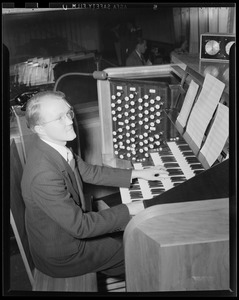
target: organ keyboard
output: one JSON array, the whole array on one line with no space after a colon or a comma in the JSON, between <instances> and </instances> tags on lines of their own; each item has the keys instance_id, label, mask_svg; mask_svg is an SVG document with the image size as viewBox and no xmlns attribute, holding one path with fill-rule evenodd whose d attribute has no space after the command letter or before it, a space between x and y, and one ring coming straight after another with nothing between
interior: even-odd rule
<instances>
[{"instance_id":1,"label":"organ keyboard","mask_svg":"<svg viewBox=\"0 0 239 300\"><path fill-rule=\"evenodd\" d=\"M121 197L123 203L128 203L132 201L143 200L151 199L189 179L197 174L198 174L205 170L188 145L185 141L181 139L177 139L176 141L167 142L165 146L159 152L150 152L150 159L146 161L133 163L133 167L136 169L141 169L151 165L152 166L163 165L167 170L170 175L159 181L146 181L142 179L138 179L133 182L130 188L120 188Z\"/></svg>"}]
</instances>

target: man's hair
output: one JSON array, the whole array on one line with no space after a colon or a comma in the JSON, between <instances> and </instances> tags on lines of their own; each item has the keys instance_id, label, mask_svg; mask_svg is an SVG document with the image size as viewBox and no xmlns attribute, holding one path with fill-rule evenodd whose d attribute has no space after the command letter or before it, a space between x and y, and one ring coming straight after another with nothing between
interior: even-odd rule
<instances>
[{"instance_id":1,"label":"man's hair","mask_svg":"<svg viewBox=\"0 0 239 300\"><path fill-rule=\"evenodd\" d=\"M29 128L33 131L34 131L34 127L40 123L42 117L40 111L41 111L40 108L43 98L50 97L52 96L53 97L56 99L62 99L66 101L64 93L59 91L44 91L36 94L31 98L28 101L26 107L26 111L25 116L28 128Z\"/></svg>"},{"instance_id":2,"label":"man's hair","mask_svg":"<svg viewBox=\"0 0 239 300\"><path fill-rule=\"evenodd\" d=\"M145 42L147 42L145 38L141 37L137 37L136 41L136 45L140 44L138 45L140 45L144 43Z\"/></svg>"},{"instance_id":3,"label":"man's hair","mask_svg":"<svg viewBox=\"0 0 239 300\"><path fill-rule=\"evenodd\" d=\"M145 38L141 37L138 37L134 39L133 43L133 47L132 51L136 49L137 49L138 45L141 45L145 43L146 42L147 44L147 40Z\"/></svg>"}]
</instances>

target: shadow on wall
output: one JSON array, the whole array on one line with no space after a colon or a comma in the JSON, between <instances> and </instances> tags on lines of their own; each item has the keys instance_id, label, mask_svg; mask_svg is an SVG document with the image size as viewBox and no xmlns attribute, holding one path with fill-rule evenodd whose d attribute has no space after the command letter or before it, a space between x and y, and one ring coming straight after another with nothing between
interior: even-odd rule
<instances>
[{"instance_id":1,"label":"shadow on wall","mask_svg":"<svg viewBox=\"0 0 239 300\"><path fill-rule=\"evenodd\" d=\"M97 82L93 77L89 76L82 76L71 75L64 77L58 82L57 86L57 90L61 91L65 94L67 99L71 104L72 105L86 103L94 101L98 101L97 88ZM67 71L65 67L64 66L65 73L61 73L63 74L71 72L83 72L81 71L76 71L70 70L67 65Z\"/></svg>"},{"instance_id":2,"label":"shadow on wall","mask_svg":"<svg viewBox=\"0 0 239 300\"><path fill-rule=\"evenodd\" d=\"M69 52L67 48L67 40L63 38L57 37L42 40L44 39L32 39L27 43L20 45L15 49L15 53L11 53L11 64L14 64L22 62L32 57L53 57L65 53Z\"/></svg>"}]
</instances>

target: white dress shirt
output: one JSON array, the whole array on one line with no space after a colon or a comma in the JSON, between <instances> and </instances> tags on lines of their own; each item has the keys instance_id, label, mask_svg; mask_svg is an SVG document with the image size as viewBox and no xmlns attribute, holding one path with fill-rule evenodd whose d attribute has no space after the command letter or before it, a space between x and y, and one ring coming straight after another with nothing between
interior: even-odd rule
<instances>
[{"instance_id":1,"label":"white dress shirt","mask_svg":"<svg viewBox=\"0 0 239 300\"><path fill-rule=\"evenodd\" d=\"M68 154L68 150L69 150L66 146L62 146L55 143L50 142L42 138L40 139L42 140L49 145L59 152L64 158L67 162Z\"/></svg>"}]
</instances>

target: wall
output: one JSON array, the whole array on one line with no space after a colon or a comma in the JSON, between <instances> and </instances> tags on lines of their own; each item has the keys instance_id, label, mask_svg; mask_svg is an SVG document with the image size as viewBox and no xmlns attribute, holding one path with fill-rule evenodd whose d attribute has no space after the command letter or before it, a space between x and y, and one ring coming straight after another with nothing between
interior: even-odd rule
<instances>
[{"instance_id":1,"label":"wall","mask_svg":"<svg viewBox=\"0 0 239 300\"><path fill-rule=\"evenodd\" d=\"M173 44L175 40L174 34L173 21L173 8L167 7L162 7L164 8L160 8L157 10L146 10L148 11L141 10L141 13L136 15L135 18L136 20L142 28L143 30L143 36L147 39L160 42L165 43Z\"/></svg>"},{"instance_id":2,"label":"wall","mask_svg":"<svg viewBox=\"0 0 239 300\"><path fill-rule=\"evenodd\" d=\"M9 48L10 54L10 63L13 64L24 61L35 56L41 57L54 56L68 52L81 51L89 51L93 50L104 51L109 48L114 51L114 43L110 34L110 30L118 23L124 23L131 19L142 28L142 32L146 39L169 43L174 43L174 32L173 25L172 8L165 8L155 11L149 9L137 8L139 9L115 10L71 10L39 12L14 14L7 14L3 15L3 43Z\"/></svg>"},{"instance_id":3,"label":"wall","mask_svg":"<svg viewBox=\"0 0 239 300\"><path fill-rule=\"evenodd\" d=\"M13 63L21 62L29 58L37 56L41 57L54 56L66 53L67 52L96 50L100 48L98 18L94 13L87 15L78 10L76 11L58 11L34 13L6 15L3 16L3 42L8 48L10 52L10 63L15 64Z\"/></svg>"},{"instance_id":4,"label":"wall","mask_svg":"<svg viewBox=\"0 0 239 300\"><path fill-rule=\"evenodd\" d=\"M200 39L200 35L204 33L222 33L235 34L235 29L236 11L234 5L229 6L229 3L228 6L208 7L177 7L173 8L174 29L175 35L175 41L179 47L186 39L188 41L190 53L199 53Z\"/></svg>"}]
</instances>

